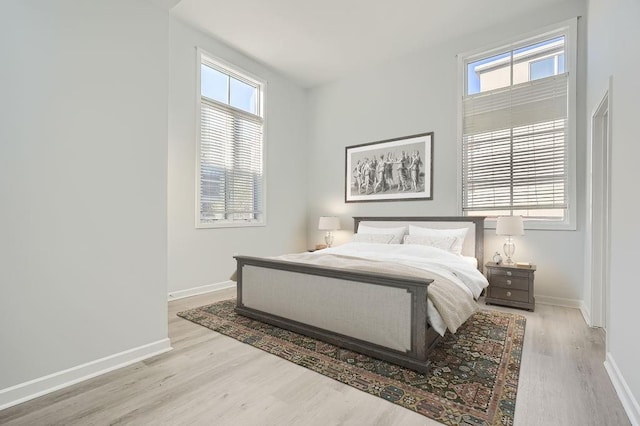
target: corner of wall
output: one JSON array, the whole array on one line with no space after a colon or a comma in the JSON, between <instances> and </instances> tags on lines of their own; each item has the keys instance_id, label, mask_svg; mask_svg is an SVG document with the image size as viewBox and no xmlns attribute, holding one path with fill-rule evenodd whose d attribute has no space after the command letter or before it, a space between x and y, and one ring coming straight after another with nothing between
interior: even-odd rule
<instances>
[{"instance_id":1,"label":"corner of wall","mask_svg":"<svg viewBox=\"0 0 640 426\"><path fill-rule=\"evenodd\" d=\"M585 322L589 327L593 327L592 323L590 309L583 299L581 302L580 300L580 306L579 308Z\"/></svg>"},{"instance_id":2,"label":"corner of wall","mask_svg":"<svg viewBox=\"0 0 640 426\"><path fill-rule=\"evenodd\" d=\"M233 281L229 280L225 281L216 283L192 288L184 290L170 291L168 294L168 300L171 301L193 296L207 293L235 287L236 283Z\"/></svg>"},{"instance_id":3,"label":"corner of wall","mask_svg":"<svg viewBox=\"0 0 640 426\"><path fill-rule=\"evenodd\" d=\"M640 406L627 383L618 368L616 363L613 358L611 352L607 352L604 365L619 398L630 421L633 426L640 426Z\"/></svg>"}]
</instances>

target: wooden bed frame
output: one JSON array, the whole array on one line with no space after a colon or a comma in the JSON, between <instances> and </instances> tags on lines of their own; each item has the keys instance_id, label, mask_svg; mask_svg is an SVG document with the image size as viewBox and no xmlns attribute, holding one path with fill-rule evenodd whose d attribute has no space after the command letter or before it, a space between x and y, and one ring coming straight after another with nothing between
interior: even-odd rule
<instances>
[{"instance_id":1,"label":"wooden bed frame","mask_svg":"<svg viewBox=\"0 0 640 426\"><path fill-rule=\"evenodd\" d=\"M235 256L237 263L237 313L267 323L400 365L425 373L429 365L428 355L442 337L427 323L427 297L428 287L432 280L412 278L395 275L364 272L271 259L243 256ZM318 287L337 283L359 289L371 286L384 286L387 290L379 288L375 290L392 291L405 290L410 296L410 348L401 350L372 342L359 336L348 335L291 318L296 316L265 311L245 304L244 287L251 286L255 289L263 284L262 279L265 283L272 282L290 281L289 285L295 286L304 281L306 286L309 282L317 283ZM401 226L408 224L425 225L425 222L439 223L440 227L468 227L475 228L475 256L478 262L478 268L482 273L484 237L484 217L354 217L356 233L360 223L365 222L369 225L376 222ZM354 303L348 308L360 313L364 309L367 315L371 315L373 310L367 310L363 303ZM309 305L314 300L301 300L299 293L295 302ZM293 297L289 293L280 295L284 298ZM385 318L375 318L381 322ZM288 300L282 304L292 302Z\"/></svg>"}]
</instances>

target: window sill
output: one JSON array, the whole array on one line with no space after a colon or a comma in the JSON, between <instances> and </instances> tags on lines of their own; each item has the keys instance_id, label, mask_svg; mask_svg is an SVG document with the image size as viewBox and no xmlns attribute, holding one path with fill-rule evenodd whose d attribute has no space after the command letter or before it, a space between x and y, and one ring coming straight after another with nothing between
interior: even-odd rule
<instances>
[{"instance_id":1,"label":"window sill","mask_svg":"<svg viewBox=\"0 0 640 426\"><path fill-rule=\"evenodd\" d=\"M196 223L196 229L205 229L226 228L234 228L257 227L266 227L266 221L262 221L260 222L234 222L212 223Z\"/></svg>"},{"instance_id":2,"label":"window sill","mask_svg":"<svg viewBox=\"0 0 640 426\"><path fill-rule=\"evenodd\" d=\"M524 230L540 230L563 231L577 231L576 223L571 223L556 221L551 221L547 222L543 221L527 221L525 217L524 222ZM485 219L485 229L496 229L496 219Z\"/></svg>"}]
</instances>

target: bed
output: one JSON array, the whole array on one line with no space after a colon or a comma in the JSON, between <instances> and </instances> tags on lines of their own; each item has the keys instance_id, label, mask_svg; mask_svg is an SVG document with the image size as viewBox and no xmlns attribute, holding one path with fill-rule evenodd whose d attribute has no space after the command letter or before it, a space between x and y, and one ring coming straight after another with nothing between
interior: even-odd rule
<instances>
[{"instance_id":1,"label":"bed","mask_svg":"<svg viewBox=\"0 0 640 426\"><path fill-rule=\"evenodd\" d=\"M475 300L487 283L482 273L484 232L484 217L354 217L354 242L316 252L287 255L271 258L237 256L237 312L242 315L426 373L429 365L429 354L444 333L445 323L452 332L478 308ZM441 249L414 243L423 237L403 237L408 244L385 244L380 242L390 229L403 228L414 231L445 232L431 230L456 230L467 232L463 241L457 240L459 253L451 254ZM437 236L436 241L450 242Z\"/></svg>"}]
</instances>

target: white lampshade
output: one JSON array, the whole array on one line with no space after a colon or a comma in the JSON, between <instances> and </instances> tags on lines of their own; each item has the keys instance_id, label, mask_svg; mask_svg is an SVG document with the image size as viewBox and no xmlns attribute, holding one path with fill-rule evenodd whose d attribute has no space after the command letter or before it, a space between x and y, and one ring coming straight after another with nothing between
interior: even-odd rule
<instances>
[{"instance_id":1,"label":"white lampshade","mask_svg":"<svg viewBox=\"0 0 640 426\"><path fill-rule=\"evenodd\" d=\"M322 216L324 217L320 217L319 222L318 229L321 230L327 230L327 231L340 229L340 225L339 218L334 216Z\"/></svg>"},{"instance_id":2,"label":"white lampshade","mask_svg":"<svg viewBox=\"0 0 640 426\"><path fill-rule=\"evenodd\" d=\"M501 216L497 218L496 235L524 235L523 219L522 216Z\"/></svg>"}]
</instances>

